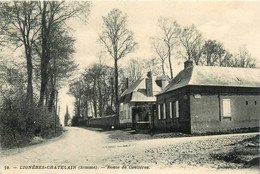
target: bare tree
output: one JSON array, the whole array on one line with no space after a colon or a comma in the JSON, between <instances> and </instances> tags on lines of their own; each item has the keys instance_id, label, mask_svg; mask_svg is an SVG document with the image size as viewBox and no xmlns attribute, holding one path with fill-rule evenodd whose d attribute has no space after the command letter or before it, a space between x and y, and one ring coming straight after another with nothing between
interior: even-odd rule
<instances>
[{"instance_id":1,"label":"bare tree","mask_svg":"<svg viewBox=\"0 0 260 174\"><path fill-rule=\"evenodd\" d=\"M155 57L154 57L150 59L144 59L143 62L143 70L144 70L146 71L142 73L147 73L149 71L153 72L153 75L158 75L162 74L161 65L160 67L160 62L157 61L159 60Z\"/></svg>"},{"instance_id":2,"label":"bare tree","mask_svg":"<svg viewBox=\"0 0 260 174\"><path fill-rule=\"evenodd\" d=\"M115 95L116 111L117 115L119 113L118 80L118 62L121 58L125 57L128 53L132 52L137 44L134 40L133 37L133 33L129 30L126 27L127 18L125 14L121 14L123 12L117 9L113 9L108 15L107 17L103 17L103 30L102 34L99 35L99 41L104 45L108 52L114 60L115 76Z\"/></svg>"},{"instance_id":3,"label":"bare tree","mask_svg":"<svg viewBox=\"0 0 260 174\"><path fill-rule=\"evenodd\" d=\"M164 48L159 42L155 43L154 41L153 46L153 47L161 63L161 67L163 75L165 75L165 69L164 67L165 61L167 57L167 51L165 50L165 46Z\"/></svg>"},{"instance_id":4,"label":"bare tree","mask_svg":"<svg viewBox=\"0 0 260 174\"><path fill-rule=\"evenodd\" d=\"M143 73L143 69L140 61L134 59L130 59L128 62L126 68L125 66L126 74L127 78L128 76L129 84L131 84L142 77Z\"/></svg>"},{"instance_id":5,"label":"bare tree","mask_svg":"<svg viewBox=\"0 0 260 174\"><path fill-rule=\"evenodd\" d=\"M233 60L234 60L233 56L229 51L225 51L225 52L222 59L221 58L220 66L227 67L232 67L233 65Z\"/></svg>"},{"instance_id":6,"label":"bare tree","mask_svg":"<svg viewBox=\"0 0 260 174\"><path fill-rule=\"evenodd\" d=\"M173 50L175 46L176 46L178 42L178 38L179 26L176 21L171 20L168 18L161 17L158 21L159 25L160 28L162 32L160 36L157 38L153 40L155 40L153 43L153 47L156 53L161 61L163 74L165 74L164 66L164 62L167 57L168 59L168 61L170 70L171 78L173 78L172 61Z\"/></svg>"},{"instance_id":7,"label":"bare tree","mask_svg":"<svg viewBox=\"0 0 260 174\"><path fill-rule=\"evenodd\" d=\"M194 25L189 26L182 29L181 29L179 36L180 42L184 49L186 54L182 56L184 57L188 60L193 60L197 66L198 64L199 66L202 50L202 45L201 47L202 41L202 36L201 34Z\"/></svg>"},{"instance_id":8,"label":"bare tree","mask_svg":"<svg viewBox=\"0 0 260 174\"><path fill-rule=\"evenodd\" d=\"M235 59L236 59L235 62L235 66L245 68L252 68L256 67L256 59L252 57L248 50L247 50L245 46L244 47L240 47L239 51Z\"/></svg>"}]
</instances>

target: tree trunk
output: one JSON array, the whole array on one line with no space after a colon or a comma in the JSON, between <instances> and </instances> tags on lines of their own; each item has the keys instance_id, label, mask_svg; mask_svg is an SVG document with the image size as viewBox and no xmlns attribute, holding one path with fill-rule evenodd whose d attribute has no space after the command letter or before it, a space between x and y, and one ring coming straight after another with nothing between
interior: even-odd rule
<instances>
[{"instance_id":1,"label":"tree trunk","mask_svg":"<svg viewBox=\"0 0 260 174\"><path fill-rule=\"evenodd\" d=\"M49 98L48 88L46 86L45 97L45 106L47 107L48 106L48 102Z\"/></svg>"},{"instance_id":2,"label":"tree trunk","mask_svg":"<svg viewBox=\"0 0 260 174\"><path fill-rule=\"evenodd\" d=\"M50 96L48 104L48 109L51 113L54 105L55 93L55 87L54 83L53 74L51 74L51 87Z\"/></svg>"},{"instance_id":3,"label":"tree trunk","mask_svg":"<svg viewBox=\"0 0 260 174\"><path fill-rule=\"evenodd\" d=\"M117 60L118 62L117 58L113 59L116 61L114 61L115 71L115 104L117 117L116 118L115 126L117 126L119 123L119 104L118 89L118 69Z\"/></svg>"},{"instance_id":4,"label":"tree trunk","mask_svg":"<svg viewBox=\"0 0 260 174\"><path fill-rule=\"evenodd\" d=\"M97 105L96 92L96 79L94 80L93 91L93 95L94 93L93 100L93 105L94 115L96 119L97 117Z\"/></svg>"},{"instance_id":5,"label":"tree trunk","mask_svg":"<svg viewBox=\"0 0 260 174\"><path fill-rule=\"evenodd\" d=\"M171 79L173 79L173 73L171 61L171 49L169 44L168 46L168 57L169 65L170 69Z\"/></svg>"},{"instance_id":6,"label":"tree trunk","mask_svg":"<svg viewBox=\"0 0 260 174\"><path fill-rule=\"evenodd\" d=\"M46 58L41 58L41 82L40 93L39 106L43 106L43 103L45 94L48 81L47 67L46 64L45 60L42 60Z\"/></svg>"},{"instance_id":7,"label":"tree trunk","mask_svg":"<svg viewBox=\"0 0 260 174\"><path fill-rule=\"evenodd\" d=\"M25 46L26 57L27 63L27 77L28 75L27 83L27 87L26 100L26 104L28 105L32 104L33 100L33 94L32 79L32 66L33 68L32 61L31 52L30 48L27 48L30 46Z\"/></svg>"},{"instance_id":8,"label":"tree trunk","mask_svg":"<svg viewBox=\"0 0 260 174\"><path fill-rule=\"evenodd\" d=\"M114 97L114 80L115 79L111 78L111 105L110 103L111 109L113 109Z\"/></svg>"},{"instance_id":9,"label":"tree trunk","mask_svg":"<svg viewBox=\"0 0 260 174\"><path fill-rule=\"evenodd\" d=\"M43 106L44 96L46 89L48 81L48 76L47 71L49 59L47 53L47 34L46 17L46 2L43 2L43 6L42 19L41 23L42 27L41 33L42 43L42 47L41 64L41 82L40 93L39 106Z\"/></svg>"},{"instance_id":10,"label":"tree trunk","mask_svg":"<svg viewBox=\"0 0 260 174\"><path fill-rule=\"evenodd\" d=\"M88 117L89 110L88 109L88 101L86 99L85 104L85 118Z\"/></svg>"},{"instance_id":11,"label":"tree trunk","mask_svg":"<svg viewBox=\"0 0 260 174\"><path fill-rule=\"evenodd\" d=\"M162 67L163 75L165 75L164 65L164 61L162 61L162 66L161 64Z\"/></svg>"},{"instance_id":12,"label":"tree trunk","mask_svg":"<svg viewBox=\"0 0 260 174\"><path fill-rule=\"evenodd\" d=\"M48 109L51 113L53 108L54 104L55 94L55 90L56 89L52 88L50 96Z\"/></svg>"},{"instance_id":13,"label":"tree trunk","mask_svg":"<svg viewBox=\"0 0 260 174\"><path fill-rule=\"evenodd\" d=\"M78 102L78 113L77 114L79 118L81 114L81 97L79 95Z\"/></svg>"},{"instance_id":14,"label":"tree trunk","mask_svg":"<svg viewBox=\"0 0 260 174\"><path fill-rule=\"evenodd\" d=\"M103 106L104 99L103 98L102 91L101 87L102 88L99 79L98 81L98 85L99 99L99 115L100 117L103 116L104 111L102 110Z\"/></svg>"}]
</instances>

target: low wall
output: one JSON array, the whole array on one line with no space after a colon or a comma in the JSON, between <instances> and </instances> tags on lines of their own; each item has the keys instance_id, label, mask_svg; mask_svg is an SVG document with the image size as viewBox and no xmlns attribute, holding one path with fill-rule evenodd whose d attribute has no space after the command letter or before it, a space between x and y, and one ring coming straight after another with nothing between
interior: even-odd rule
<instances>
[{"instance_id":1,"label":"low wall","mask_svg":"<svg viewBox=\"0 0 260 174\"><path fill-rule=\"evenodd\" d=\"M98 118L91 118L89 121L89 126L92 127L97 127L102 128L111 129L113 125L115 128L116 119L116 115L109 115L111 116L107 116Z\"/></svg>"}]
</instances>

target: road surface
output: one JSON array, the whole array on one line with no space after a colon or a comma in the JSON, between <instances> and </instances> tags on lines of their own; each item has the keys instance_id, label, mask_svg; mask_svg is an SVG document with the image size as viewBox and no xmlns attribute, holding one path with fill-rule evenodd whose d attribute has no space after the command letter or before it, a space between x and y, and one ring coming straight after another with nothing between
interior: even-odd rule
<instances>
[{"instance_id":1,"label":"road surface","mask_svg":"<svg viewBox=\"0 0 260 174\"><path fill-rule=\"evenodd\" d=\"M65 132L61 136L40 144L19 149L11 150L8 155L2 155L1 159L1 173L81 173L85 173L91 171L91 173L151 173L159 173L167 173L173 171L176 173L197 173L198 171L214 173L216 172L227 173L238 171L238 170L223 170L209 169L197 167L196 169L180 169L175 164L172 168L155 165L152 165L142 158L146 150L148 149L175 144L176 145L187 142L191 142L195 140L203 140L207 141L208 136L198 137L172 138L162 139L116 142L108 138L108 134L75 127L67 127ZM122 169L123 167L131 157L137 157L136 163L131 163L133 169L130 169L128 165L126 170ZM241 173L258 173L257 170L244 169L239 171ZM210 136L211 139L216 139L220 137L227 137L233 135L222 135L220 136Z\"/></svg>"}]
</instances>

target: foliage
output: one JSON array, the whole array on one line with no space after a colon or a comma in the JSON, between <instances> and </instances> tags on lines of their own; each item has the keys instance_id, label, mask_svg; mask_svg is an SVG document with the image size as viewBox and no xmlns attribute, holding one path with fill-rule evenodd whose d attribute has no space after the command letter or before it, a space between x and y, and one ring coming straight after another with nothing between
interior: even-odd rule
<instances>
[{"instance_id":1,"label":"foliage","mask_svg":"<svg viewBox=\"0 0 260 174\"><path fill-rule=\"evenodd\" d=\"M75 97L75 116L80 117L86 117L92 114L94 117L98 117L104 116L107 108L113 110L114 106L114 102L113 81L114 73L113 68L103 64L99 63L100 64L93 64L86 68L84 73L82 73L80 78L70 83L69 93Z\"/></svg>"},{"instance_id":2,"label":"foliage","mask_svg":"<svg viewBox=\"0 0 260 174\"><path fill-rule=\"evenodd\" d=\"M26 144L34 136L38 136L47 137L53 134L53 130L57 130L54 125L59 125L59 118L54 119L56 114L54 104L58 97L58 90L65 80L71 77L72 73L77 67L73 58L75 40L68 31L69 29L66 24L69 19L74 18L78 18L85 23L90 12L91 2L44 1L14 1L10 2L1 2L0 5L0 46L14 46L16 50L21 47L24 49L23 55L24 59L23 64L26 68L26 73L24 68L16 63L10 62L6 64L0 64L0 97L1 134L3 146L7 146ZM40 98L37 98L36 93L39 87ZM40 100L37 108L35 100Z\"/></svg>"},{"instance_id":3,"label":"foliage","mask_svg":"<svg viewBox=\"0 0 260 174\"><path fill-rule=\"evenodd\" d=\"M215 40L207 40L203 46L202 51L205 56L206 65L209 66L213 66L217 64L219 64L219 66L222 66L222 58L225 52L225 49L224 51L222 43L217 43L217 41Z\"/></svg>"},{"instance_id":4,"label":"foliage","mask_svg":"<svg viewBox=\"0 0 260 174\"><path fill-rule=\"evenodd\" d=\"M25 105L26 92L25 87L25 82L23 78L23 73L20 72L20 67L9 63L9 65L3 64L1 65L0 72L2 75L0 78L0 94L1 98L0 107L0 128L1 142L1 146L5 148L17 147L28 144L34 136L49 137L54 136L54 124L55 126L54 117L55 116L53 113L49 113L46 109L39 108L33 103L30 105ZM58 121L56 124L59 125ZM5 74L5 72L9 72Z\"/></svg>"},{"instance_id":5,"label":"foliage","mask_svg":"<svg viewBox=\"0 0 260 174\"><path fill-rule=\"evenodd\" d=\"M32 60L32 48L37 36L38 32L39 32L38 25L39 20L38 16L35 12L36 5L37 3L33 1L25 1L19 2L14 1L14 2L5 3L1 3L0 6L1 9L0 12L1 23L0 28L0 39L6 40L6 44L14 44L17 48L22 46L24 47L26 63L27 71L27 84L26 101L25 101L28 105L33 102L33 98L32 75L32 67L33 69Z\"/></svg>"},{"instance_id":6,"label":"foliage","mask_svg":"<svg viewBox=\"0 0 260 174\"><path fill-rule=\"evenodd\" d=\"M43 105L44 95L45 95L48 82L51 83L51 87L49 107L50 111L53 107L53 94L56 89L57 73L56 71L48 71L48 68L51 60L52 60L52 64L56 66L58 62L56 60L58 57L60 61L61 60L74 52L73 47L74 41L69 36L66 32L69 29L66 25L67 21L72 18L79 18L85 21L90 11L90 2L73 2L73 3L62 1L45 1L41 2L38 2L38 10L41 17L41 23L40 27L41 31L41 35L39 37L41 51L38 51L41 62L40 65L41 84L39 104L41 106ZM66 45L66 48L63 46Z\"/></svg>"}]
</instances>

